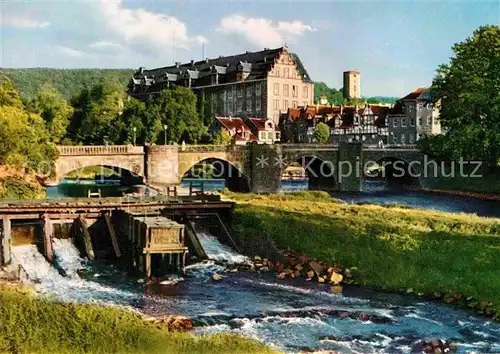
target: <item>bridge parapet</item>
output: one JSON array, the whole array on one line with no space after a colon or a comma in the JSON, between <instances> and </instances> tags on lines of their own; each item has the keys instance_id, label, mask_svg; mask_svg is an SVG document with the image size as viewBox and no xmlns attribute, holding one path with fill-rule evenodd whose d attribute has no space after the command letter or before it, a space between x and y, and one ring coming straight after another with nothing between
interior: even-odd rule
<instances>
[{"instance_id":1,"label":"bridge parapet","mask_svg":"<svg viewBox=\"0 0 500 354\"><path fill-rule=\"evenodd\" d=\"M142 146L122 145L94 145L92 146L58 146L57 148L60 156L79 156L102 155L133 155L144 154L144 149Z\"/></svg>"},{"instance_id":2,"label":"bridge parapet","mask_svg":"<svg viewBox=\"0 0 500 354\"><path fill-rule=\"evenodd\" d=\"M249 148L245 145L186 145L179 148L179 152L220 152L241 151L245 151Z\"/></svg>"}]
</instances>

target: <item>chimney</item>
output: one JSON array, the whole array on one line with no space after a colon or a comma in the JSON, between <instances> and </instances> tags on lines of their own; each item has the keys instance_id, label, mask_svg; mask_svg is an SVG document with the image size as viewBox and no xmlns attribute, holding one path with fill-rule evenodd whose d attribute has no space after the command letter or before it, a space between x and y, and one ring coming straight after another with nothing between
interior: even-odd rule
<instances>
[{"instance_id":1,"label":"chimney","mask_svg":"<svg viewBox=\"0 0 500 354\"><path fill-rule=\"evenodd\" d=\"M191 61L191 66L194 66L194 62L196 61L192 60Z\"/></svg>"},{"instance_id":2,"label":"chimney","mask_svg":"<svg viewBox=\"0 0 500 354\"><path fill-rule=\"evenodd\" d=\"M145 67L141 67L143 66L139 67L139 72L141 75L144 71Z\"/></svg>"},{"instance_id":3,"label":"chimney","mask_svg":"<svg viewBox=\"0 0 500 354\"><path fill-rule=\"evenodd\" d=\"M179 68L181 63L179 62L175 62L175 66L178 68Z\"/></svg>"}]
</instances>

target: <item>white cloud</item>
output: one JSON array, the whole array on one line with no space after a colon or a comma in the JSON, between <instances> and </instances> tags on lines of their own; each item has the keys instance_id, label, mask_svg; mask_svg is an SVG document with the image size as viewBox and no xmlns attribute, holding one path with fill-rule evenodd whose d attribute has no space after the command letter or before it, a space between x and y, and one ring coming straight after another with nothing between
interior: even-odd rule
<instances>
[{"instance_id":1,"label":"white cloud","mask_svg":"<svg viewBox=\"0 0 500 354\"><path fill-rule=\"evenodd\" d=\"M83 57L87 55L87 53L71 48L63 46L58 46L57 50L60 54L71 57L79 58Z\"/></svg>"},{"instance_id":2,"label":"white cloud","mask_svg":"<svg viewBox=\"0 0 500 354\"><path fill-rule=\"evenodd\" d=\"M44 28L49 26L50 22L43 21L39 21L26 18L11 16L1 16L3 17L2 26L10 27L25 28Z\"/></svg>"},{"instance_id":3,"label":"white cloud","mask_svg":"<svg viewBox=\"0 0 500 354\"><path fill-rule=\"evenodd\" d=\"M251 43L263 47L272 47L284 45L285 42L294 42L297 38L302 36L307 32L312 32L316 30L313 27L297 20L293 21L280 21L276 22L263 18L251 18L235 14L222 19L217 30L223 33L234 34L242 36Z\"/></svg>"},{"instance_id":4,"label":"white cloud","mask_svg":"<svg viewBox=\"0 0 500 354\"><path fill-rule=\"evenodd\" d=\"M141 8L135 9L124 9L122 0L101 0L100 7L100 11L109 30L115 35L117 40L121 42L126 46L130 46L142 52L155 53L159 54L171 50L174 42L177 48L189 49L192 45L207 41L203 36L191 36L188 32L186 24L174 17L164 14L151 12Z\"/></svg>"},{"instance_id":5,"label":"white cloud","mask_svg":"<svg viewBox=\"0 0 500 354\"><path fill-rule=\"evenodd\" d=\"M120 47L120 45L118 44L107 41L98 41L93 43L92 43L88 46L91 48L113 48Z\"/></svg>"}]
</instances>

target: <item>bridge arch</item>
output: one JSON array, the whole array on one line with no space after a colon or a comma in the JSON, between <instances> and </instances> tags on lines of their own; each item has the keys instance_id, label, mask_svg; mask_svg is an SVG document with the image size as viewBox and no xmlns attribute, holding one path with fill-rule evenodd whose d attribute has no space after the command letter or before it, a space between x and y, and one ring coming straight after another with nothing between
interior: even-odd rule
<instances>
[{"instance_id":1,"label":"bridge arch","mask_svg":"<svg viewBox=\"0 0 500 354\"><path fill-rule=\"evenodd\" d=\"M288 176L285 174L286 169L294 164L300 166L304 172L308 180L308 189L313 190L319 190L334 191L338 190L337 180L335 174L336 169L333 163L320 157L312 155L306 155L302 156L296 156L290 159L291 162L284 168L281 175L281 181Z\"/></svg>"},{"instance_id":2,"label":"bridge arch","mask_svg":"<svg viewBox=\"0 0 500 354\"><path fill-rule=\"evenodd\" d=\"M399 187L406 188L404 187L421 188L420 172L420 161L411 161L409 162L404 158L388 155L379 158L375 161L365 161L365 169L364 174L365 178L385 180L388 187Z\"/></svg>"},{"instance_id":3,"label":"bridge arch","mask_svg":"<svg viewBox=\"0 0 500 354\"><path fill-rule=\"evenodd\" d=\"M246 193L250 192L250 185L248 177L243 173L242 168L223 158L217 157L207 157L193 164L186 170L182 169L181 182L185 178L201 179L205 178L224 179L225 185L230 191Z\"/></svg>"}]
</instances>

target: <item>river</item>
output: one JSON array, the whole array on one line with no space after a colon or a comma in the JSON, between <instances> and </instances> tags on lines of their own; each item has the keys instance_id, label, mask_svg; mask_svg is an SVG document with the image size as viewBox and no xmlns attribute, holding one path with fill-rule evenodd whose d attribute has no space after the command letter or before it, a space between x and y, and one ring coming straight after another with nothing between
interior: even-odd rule
<instances>
[{"instance_id":1,"label":"river","mask_svg":"<svg viewBox=\"0 0 500 354\"><path fill-rule=\"evenodd\" d=\"M302 280L277 280L269 273L235 273L211 260L188 266L186 277L176 285L159 285L145 286L112 265L98 261L90 262L81 258L70 240L55 240L56 266L49 265L33 245L13 247L14 258L21 263L41 293L54 295L64 301L91 302L117 304L132 307L152 316L171 314L184 314L194 321L197 333L231 331L256 338L279 349L289 352L329 350L344 353L410 353L420 340L434 338L448 339L460 343L459 352L500 353L500 325L492 323L467 311L456 309L434 302L427 302L415 297L382 293L345 286L342 292L325 284L307 283ZM365 193L333 194L349 203L402 204L413 207L458 212L476 213L486 216L498 215L498 203L461 197L446 197L420 192L404 193L382 189L379 183L371 183ZM210 259L228 263L245 262L246 258L220 243L209 234L201 233L200 240ZM293 182L282 189L297 190L308 188L304 182ZM217 283L210 278L214 271L226 277Z\"/></svg>"}]
</instances>

